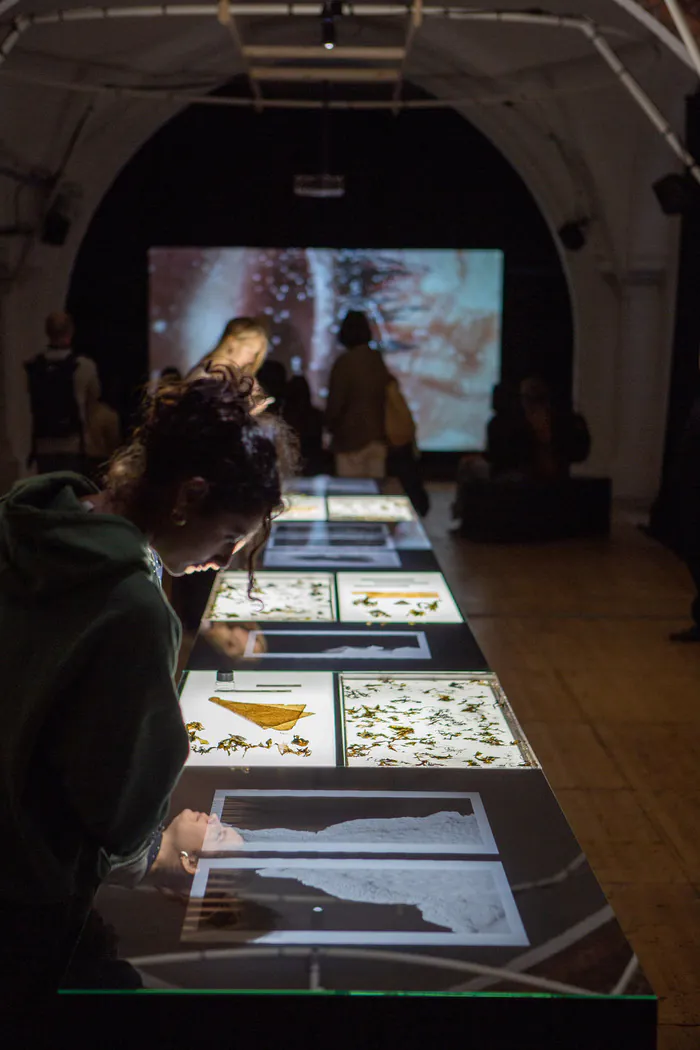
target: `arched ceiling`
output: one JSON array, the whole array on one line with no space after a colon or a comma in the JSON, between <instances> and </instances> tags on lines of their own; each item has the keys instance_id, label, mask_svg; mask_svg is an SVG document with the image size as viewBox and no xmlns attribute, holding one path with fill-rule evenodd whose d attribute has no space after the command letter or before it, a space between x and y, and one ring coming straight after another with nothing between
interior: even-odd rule
<instances>
[{"instance_id":1,"label":"arched ceiling","mask_svg":"<svg viewBox=\"0 0 700 1050\"><path fill-rule=\"evenodd\" d=\"M354 102L393 105L397 80L378 80L372 73L389 68L428 93L438 105L451 105L486 134L521 173L553 229L577 217L590 218L587 249L566 258L574 302L579 370L575 394L591 416L598 471L617 469L631 492L650 491L662 442L663 408L648 434L649 455L639 456L637 429L622 424L617 396L629 369L640 403L663 401L667 336L662 322L670 313L676 228L653 201L651 182L681 165L668 143L684 135L684 97L697 88L697 73L676 32L634 0L577 0L548 0L535 25L526 18L522 0L488 0L483 17L459 18L457 0L445 0L439 10L425 1L420 21L417 2L399 7L372 0L337 18L337 45L362 50L345 57L319 55L322 0L306 5L307 15L289 14L289 4L278 3L275 14L264 16L262 0L233 7L236 22L221 24L228 5L165 4L168 17L127 17L145 5L119 0L109 18L93 7L92 17L40 23L58 0L0 0L0 291L8 292L0 318L5 342L20 354L41 340L41 315L63 301L72 263L92 213L119 170L149 136L187 104L240 106L255 100L250 89L241 98L211 98L211 93L256 64L321 69L313 81L262 81L258 86L264 104L276 100L320 104L326 71L333 66L365 70L362 81L351 88ZM65 182L76 183L82 193L65 247L58 249L40 243L42 216ZM6 360L8 427L20 456L27 427L16 361ZM657 128L623 84L627 70L657 112ZM407 48L405 58L366 53L365 48ZM330 101L340 105L349 98L345 83L334 83ZM314 48L295 57L248 48ZM72 0L62 6L84 13L89 5ZM515 20L492 20L496 11L509 13ZM436 208L439 204L439 173L436 169ZM645 314L637 302L655 303ZM255 143L238 143L244 155ZM552 24L573 17L578 25ZM619 333L629 331L629 349ZM181 13L198 6L197 16Z\"/></svg>"},{"instance_id":2,"label":"arched ceiling","mask_svg":"<svg viewBox=\"0 0 700 1050\"><path fill-rule=\"evenodd\" d=\"M470 80L486 79L507 84L510 78L535 71L543 75L594 54L590 40L574 27L549 24L546 17L579 19L597 24L606 40L621 54L633 47L662 45L681 61L686 53L680 41L654 17L641 24L644 11L635 0L624 0L629 10L610 0L587 0L573 13L568 0L550 0L546 9L530 13L539 23L482 21L498 12L529 16L515 0L490 5L478 15L451 0L437 8L428 4L419 9L373 1L355 7L362 15L347 13L336 19L338 49L324 53L320 48L320 3L300 5L253 3L152 5L151 10L202 12L198 14L139 17L148 6L122 2L112 7L110 17L84 17L99 10L77 2L62 12L65 20L46 24L42 20L55 13L55 0L0 0L0 25L8 52L0 66L0 85L19 84L33 78L67 85L163 88L201 94L240 72L274 66L286 76L305 56L268 58L267 48L315 48L322 53L306 57L309 70L321 68L332 77L339 68L371 78L400 71L409 79L416 76L467 95ZM315 12L311 14L227 15L238 10L282 10ZM371 49L407 49L406 55L385 59ZM274 83L265 82L263 95L274 99ZM353 48L352 57L337 59L342 48ZM379 98L386 98L384 82L376 84Z\"/></svg>"}]
</instances>

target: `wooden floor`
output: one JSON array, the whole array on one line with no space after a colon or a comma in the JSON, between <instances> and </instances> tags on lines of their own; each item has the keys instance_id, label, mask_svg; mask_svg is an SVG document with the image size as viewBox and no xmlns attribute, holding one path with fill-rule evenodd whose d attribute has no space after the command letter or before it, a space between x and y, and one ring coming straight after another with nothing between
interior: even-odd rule
<instances>
[{"instance_id":1,"label":"wooden floor","mask_svg":"<svg viewBox=\"0 0 700 1050\"><path fill-rule=\"evenodd\" d=\"M499 677L552 786L660 1000L659 1050L700 1050L700 645L675 645L667 641L668 632L687 625L691 587L683 566L672 554L640 533L630 521L616 524L610 541L571 541L541 546L492 546L472 543L450 533L449 490L443 486L432 488L433 507L425 523L442 566L486 656Z\"/></svg>"}]
</instances>

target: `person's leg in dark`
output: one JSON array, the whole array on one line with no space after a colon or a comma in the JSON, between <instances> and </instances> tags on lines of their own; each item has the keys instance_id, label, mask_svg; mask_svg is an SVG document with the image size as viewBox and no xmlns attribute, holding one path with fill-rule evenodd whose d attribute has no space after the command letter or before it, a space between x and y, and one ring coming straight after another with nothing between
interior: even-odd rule
<instances>
[{"instance_id":1,"label":"person's leg in dark","mask_svg":"<svg viewBox=\"0 0 700 1050\"><path fill-rule=\"evenodd\" d=\"M387 469L389 474L397 477L418 514L423 517L427 514L430 506L429 496L423 485L418 464L412 444L389 450Z\"/></svg>"},{"instance_id":2,"label":"person's leg in dark","mask_svg":"<svg viewBox=\"0 0 700 1050\"><path fill-rule=\"evenodd\" d=\"M671 641L680 642L700 642L700 555L690 557L686 557L686 563L694 584L696 593L691 604L691 614L694 625L684 630L672 633L669 637Z\"/></svg>"}]
</instances>

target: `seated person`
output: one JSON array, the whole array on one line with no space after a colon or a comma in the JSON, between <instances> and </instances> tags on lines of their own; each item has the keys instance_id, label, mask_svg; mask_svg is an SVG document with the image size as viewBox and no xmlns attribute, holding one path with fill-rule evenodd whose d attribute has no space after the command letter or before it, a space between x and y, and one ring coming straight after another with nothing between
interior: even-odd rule
<instances>
[{"instance_id":1,"label":"seated person","mask_svg":"<svg viewBox=\"0 0 700 1050\"><path fill-rule=\"evenodd\" d=\"M564 520L568 512L559 499L573 463L584 462L590 451L590 435L583 417L555 398L545 382L535 378L524 379L516 395L503 383L494 388L492 404L494 412L487 429L487 447L483 455L465 457L459 465L457 495L453 508L453 517L461 518L466 532L478 521L477 531L487 540L490 523L494 526L494 539L538 538L565 533L569 527Z\"/></svg>"}]
</instances>

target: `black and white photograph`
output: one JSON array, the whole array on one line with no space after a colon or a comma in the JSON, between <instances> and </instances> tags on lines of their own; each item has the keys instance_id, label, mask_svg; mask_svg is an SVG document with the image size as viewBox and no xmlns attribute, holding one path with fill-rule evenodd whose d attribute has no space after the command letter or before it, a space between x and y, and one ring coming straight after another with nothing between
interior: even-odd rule
<instances>
[{"instance_id":1,"label":"black and white photograph","mask_svg":"<svg viewBox=\"0 0 700 1050\"><path fill-rule=\"evenodd\" d=\"M454 855L493 854L498 852L481 797L478 792L422 792L416 791L223 789L215 792L211 811L212 821L204 843L205 853L253 851L278 852L365 853Z\"/></svg>"},{"instance_id":2,"label":"black and white photograph","mask_svg":"<svg viewBox=\"0 0 700 1050\"><path fill-rule=\"evenodd\" d=\"M407 567L400 552L430 552L430 543L419 521L404 521L391 523L369 522L301 522L283 521L274 524L263 558L265 568L282 568L293 569L310 568L385 569Z\"/></svg>"},{"instance_id":3,"label":"black and white photograph","mask_svg":"<svg viewBox=\"0 0 700 1050\"><path fill-rule=\"evenodd\" d=\"M200 859L194 879L181 939L276 945L441 946L523 946L529 943L501 862L444 859L328 858L278 856Z\"/></svg>"},{"instance_id":4,"label":"black and white photograph","mask_svg":"<svg viewBox=\"0 0 700 1050\"><path fill-rule=\"evenodd\" d=\"M309 477L295 477L287 485L285 491L290 492L314 495L372 495L379 492L379 486L376 480L368 478L348 478L325 475L316 475Z\"/></svg>"},{"instance_id":5,"label":"black and white photograph","mask_svg":"<svg viewBox=\"0 0 700 1050\"><path fill-rule=\"evenodd\" d=\"M355 660L431 660L431 651L425 632L421 631L314 630L273 628L265 630L251 629L248 635L244 657L263 660L284 659L318 659L337 660L344 658Z\"/></svg>"}]
</instances>

